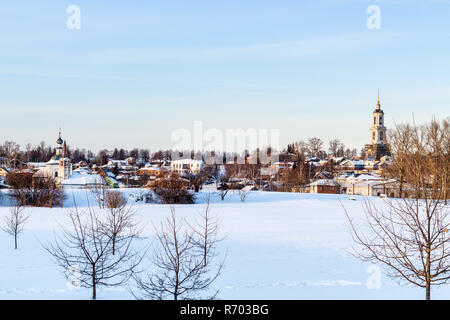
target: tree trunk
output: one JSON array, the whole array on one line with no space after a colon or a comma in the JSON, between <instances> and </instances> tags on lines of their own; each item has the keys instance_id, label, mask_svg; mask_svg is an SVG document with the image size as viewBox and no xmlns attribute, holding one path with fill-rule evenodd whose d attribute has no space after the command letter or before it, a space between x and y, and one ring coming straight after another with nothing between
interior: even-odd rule
<instances>
[{"instance_id":1,"label":"tree trunk","mask_svg":"<svg viewBox=\"0 0 450 320\"><path fill-rule=\"evenodd\" d=\"M403 176L400 177L399 188L399 197L402 198L403 198Z\"/></svg>"},{"instance_id":2,"label":"tree trunk","mask_svg":"<svg viewBox=\"0 0 450 320\"><path fill-rule=\"evenodd\" d=\"M96 278L95 265L93 265L92 280L92 299L95 300L96 300Z\"/></svg>"},{"instance_id":3,"label":"tree trunk","mask_svg":"<svg viewBox=\"0 0 450 320\"><path fill-rule=\"evenodd\" d=\"M431 291L430 283L428 281L426 284L426 300L431 300L431 299L430 295Z\"/></svg>"},{"instance_id":4,"label":"tree trunk","mask_svg":"<svg viewBox=\"0 0 450 320\"><path fill-rule=\"evenodd\" d=\"M18 246L17 243L17 234L15 234L15 248L16 250Z\"/></svg>"}]
</instances>

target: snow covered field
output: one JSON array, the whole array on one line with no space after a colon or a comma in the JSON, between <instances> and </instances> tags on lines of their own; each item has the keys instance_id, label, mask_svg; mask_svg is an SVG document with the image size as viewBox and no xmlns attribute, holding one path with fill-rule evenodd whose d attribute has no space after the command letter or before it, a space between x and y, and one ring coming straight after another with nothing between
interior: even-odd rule
<instances>
[{"instance_id":1,"label":"snow covered field","mask_svg":"<svg viewBox=\"0 0 450 320\"><path fill-rule=\"evenodd\" d=\"M339 202L340 198L351 215L361 215L363 199L356 197L356 201L349 200L348 196L266 192L252 192L245 202L241 202L239 196L230 193L223 202L218 195L213 195L212 211L220 217L222 234L227 236L220 246L222 253L227 252L227 257L222 275L215 284L220 290L218 298L223 299L424 299L423 290L409 286L400 286L382 275L380 289L368 289L366 282L370 275L366 269L371 265L358 261L347 252L350 241L344 212ZM59 227L58 222L64 222L66 208L26 208L31 216L24 232L19 239L19 250L13 250L13 239L4 232L0 232L0 299L90 299L89 289L68 289L65 277L41 246L52 240ZM169 206L131 202L136 208L146 236L152 236L152 223L156 224L170 214ZM177 216L194 217L203 209L204 192L200 192L196 205L176 205ZM98 299L133 299L126 288L98 289ZM450 286L432 290L432 299L445 299L450 297ZM78 206L86 206L86 190L73 190ZM4 200L0 208L0 217L10 213ZM69 199L64 203L65 207L73 206L72 194L68 193ZM383 205L383 200L373 198L374 203ZM136 190L129 189L122 192L136 193Z\"/></svg>"}]
</instances>

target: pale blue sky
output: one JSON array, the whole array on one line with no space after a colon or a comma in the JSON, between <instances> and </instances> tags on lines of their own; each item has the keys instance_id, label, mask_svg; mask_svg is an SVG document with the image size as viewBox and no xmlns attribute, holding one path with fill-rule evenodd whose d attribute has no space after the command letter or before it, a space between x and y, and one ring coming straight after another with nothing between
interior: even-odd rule
<instances>
[{"instance_id":1,"label":"pale blue sky","mask_svg":"<svg viewBox=\"0 0 450 320\"><path fill-rule=\"evenodd\" d=\"M53 144L60 124L69 145L96 150L101 147L144 147L153 150L170 146L171 131L180 128L192 129L193 120L202 120L204 128L280 128L282 145L317 135L326 141L337 137L350 146L360 148L369 140L370 115L376 103L377 88L380 88L387 126L414 118L419 122L449 116L450 101L450 1L395 1L329 0L293 1L255 0L105 1L101 0L41 1L1 0L0 5L0 105L1 112L0 140L15 140L23 146L28 142L35 144L42 140ZM81 8L81 30L68 30L66 8L73 3ZM368 30L366 7L375 4L381 7L381 30Z\"/></svg>"}]
</instances>

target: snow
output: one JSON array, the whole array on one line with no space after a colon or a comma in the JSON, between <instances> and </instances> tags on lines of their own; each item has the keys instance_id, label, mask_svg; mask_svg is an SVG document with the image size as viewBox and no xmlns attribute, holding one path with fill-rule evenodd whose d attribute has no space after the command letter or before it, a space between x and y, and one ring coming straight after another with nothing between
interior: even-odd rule
<instances>
[{"instance_id":1,"label":"snow","mask_svg":"<svg viewBox=\"0 0 450 320\"><path fill-rule=\"evenodd\" d=\"M223 202L217 194L212 193L212 212L220 217L222 235L226 236L220 247L220 257L226 256L225 267L215 286L220 290L218 298L223 299L421 299L425 296L423 290L410 286L400 286L383 276L380 290L370 289L365 285L370 275L367 271L370 264L361 262L348 253L350 242L345 215L340 200L351 215L362 215L363 197L353 196L354 202L345 195L308 194L252 191L244 203L236 193L231 190ZM44 250L43 245L53 240L62 223L67 222L65 212L76 203L78 207L86 207L90 196L89 190L74 189L66 192L69 198L64 202L65 208L27 208L30 220L19 240L19 250L13 250L13 238L0 231L0 299L90 299L89 289L73 289L67 286L65 277ZM144 238L137 246L148 244L153 235L153 227L170 214L169 205L149 204L133 201L144 189L123 189L130 198L130 204L135 207L144 231ZM192 219L197 216L204 206L206 191L197 194L197 203L193 205L176 205L177 216ZM133 299L126 287L114 288L98 288L98 299ZM432 298L448 298L450 291L447 286L432 290ZM0 210L0 219L9 213L5 195ZM383 205L383 199L371 198L375 205Z\"/></svg>"},{"instance_id":2,"label":"snow","mask_svg":"<svg viewBox=\"0 0 450 320\"><path fill-rule=\"evenodd\" d=\"M102 184L103 182L103 178L98 174L84 174L77 171L73 171L71 176L67 179L63 179L61 183L62 183L63 186L86 186L98 184Z\"/></svg>"},{"instance_id":3,"label":"snow","mask_svg":"<svg viewBox=\"0 0 450 320\"><path fill-rule=\"evenodd\" d=\"M334 180L330 179L320 179L310 184L310 185L315 186L336 186L338 185Z\"/></svg>"}]
</instances>

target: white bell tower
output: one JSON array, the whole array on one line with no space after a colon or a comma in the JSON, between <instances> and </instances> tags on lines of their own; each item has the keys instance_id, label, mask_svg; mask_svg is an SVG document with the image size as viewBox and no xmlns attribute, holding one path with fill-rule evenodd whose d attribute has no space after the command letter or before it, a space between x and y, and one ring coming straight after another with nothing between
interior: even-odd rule
<instances>
[{"instance_id":1,"label":"white bell tower","mask_svg":"<svg viewBox=\"0 0 450 320\"><path fill-rule=\"evenodd\" d=\"M386 128L384 125L384 113L382 109L381 110L379 91L378 93L378 99L376 108L373 112L372 117L372 125L370 131L370 138L371 144L386 144L387 139L386 138Z\"/></svg>"}]
</instances>

